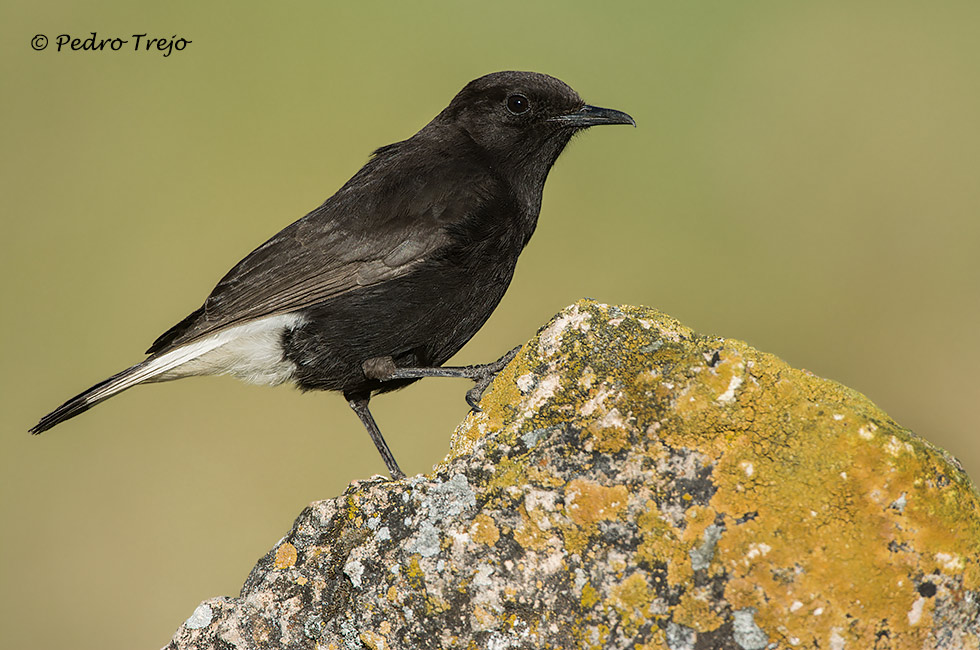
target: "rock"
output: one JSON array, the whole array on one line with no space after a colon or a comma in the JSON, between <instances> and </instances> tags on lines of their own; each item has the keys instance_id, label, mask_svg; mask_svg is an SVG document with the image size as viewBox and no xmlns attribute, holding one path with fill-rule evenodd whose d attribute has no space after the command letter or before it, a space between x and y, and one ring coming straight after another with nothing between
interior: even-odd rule
<instances>
[{"instance_id":1,"label":"rock","mask_svg":"<svg viewBox=\"0 0 980 650\"><path fill-rule=\"evenodd\" d=\"M300 515L290 533L254 567L239 597L206 600L178 631L169 648L530 648L759 649L980 648L980 496L956 460L900 426L857 392L788 365L739 341L700 335L655 310L582 301L559 313L515 358L453 435L450 455L430 474L396 482L380 478L354 483L341 497L313 503Z\"/></svg>"}]
</instances>

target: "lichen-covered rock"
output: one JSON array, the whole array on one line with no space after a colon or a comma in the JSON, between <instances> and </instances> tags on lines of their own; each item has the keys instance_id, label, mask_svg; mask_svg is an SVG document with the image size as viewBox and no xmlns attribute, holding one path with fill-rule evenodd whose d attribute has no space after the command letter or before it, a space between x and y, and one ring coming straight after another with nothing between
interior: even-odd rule
<instances>
[{"instance_id":1,"label":"lichen-covered rock","mask_svg":"<svg viewBox=\"0 0 980 650\"><path fill-rule=\"evenodd\" d=\"M657 311L583 301L565 310L528 343L456 431L449 456L433 473L400 481L377 479L355 483L339 498L314 503L302 513L289 534L254 568L239 597L204 602L178 631L170 648L563 648L716 649L811 648L815 649L980 648L980 497L956 460L903 428L855 391L809 374L737 341L697 334Z\"/></svg>"}]
</instances>

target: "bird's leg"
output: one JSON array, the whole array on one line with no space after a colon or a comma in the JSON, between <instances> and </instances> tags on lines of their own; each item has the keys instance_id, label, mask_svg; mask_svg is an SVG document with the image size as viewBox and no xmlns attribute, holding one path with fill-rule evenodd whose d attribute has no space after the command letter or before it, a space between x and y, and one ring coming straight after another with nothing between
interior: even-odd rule
<instances>
[{"instance_id":1,"label":"bird's leg","mask_svg":"<svg viewBox=\"0 0 980 650\"><path fill-rule=\"evenodd\" d=\"M345 392L344 395L349 405L358 416L365 427L386 465L391 476L394 480L405 478L405 473L401 470L386 443L375 421L368 408L368 404L370 397L369 393L354 394Z\"/></svg>"},{"instance_id":2,"label":"bird's leg","mask_svg":"<svg viewBox=\"0 0 980 650\"><path fill-rule=\"evenodd\" d=\"M466 401L474 410L479 410L478 403L483 393L497 375L517 354L523 346L517 346L493 363L453 367L397 367L391 357L374 358L364 362L362 367L367 377L379 380L412 379L435 377L466 378L472 380L477 384L466 393Z\"/></svg>"}]
</instances>

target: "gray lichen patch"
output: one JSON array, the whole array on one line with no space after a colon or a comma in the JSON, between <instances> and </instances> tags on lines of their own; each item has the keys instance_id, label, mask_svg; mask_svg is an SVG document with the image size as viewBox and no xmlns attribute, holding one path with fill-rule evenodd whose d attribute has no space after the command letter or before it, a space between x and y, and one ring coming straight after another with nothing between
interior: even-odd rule
<instances>
[{"instance_id":1,"label":"gray lichen patch","mask_svg":"<svg viewBox=\"0 0 980 650\"><path fill-rule=\"evenodd\" d=\"M733 619L733 637L738 646L745 650L762 650L768 646L769 640L767 635L756 623L754 619L755 610L751 608L745 608L747 609L737 610L732 613Z\"/></svg>"},{"instance_id":2,"label":"gray lichen patch","mask_svg":"<svg viewBox=\"0 0 980 650\"><path fill-rule=\"evenodd\" d=\"M705 529L702 543L689 551L692 569L696 571L707 569L709 567L715 551L715 547L722 534L724 527L720 525L711 524Z\"/></svg>"},{"instance_id":3,"label":"gray lichen patch","mask_svg":"<svg viewBox=\"0 0 980 650\"><path fill-rule=\"evenodd\" d=\"M458 516L466 510L475 508L476 504L475 494L464 474L458 473L445 482L431 485L426 496L422 500L422 508L428 512L428 518L433 521L440 521L447 517L453 517Z\"/></svg>"},{"instance_id":4,"label":"gray lichen patch","mask_svg":"<svg viewBox=\"0 0 980 650\"><path fill-rule=\"evenodd\" d=\"M376 479L355 483L340 497L310 504L290 532L251 572L239 598L209 599L210 618L195 613L176 634L171 648L640 648L758 650L765 648L867 648L886 637L892 648L959 648L980 646L980 497L955 460L898 425L857 392L789 366L740 342L700 335L655 310L582 301L560 313L524 346L453 435L450 454L431 474L398 481Z\"/></svg>"},{"instance_id":5,"label":"gray lichen patch","mask_svg":"<svg viewBox=\"0 0 980 650\"><path fill-rule=\"evenodd\" d=\"M189 629L195 630L207 627L211 623L213 614L212 608L206 603L202 603L197 607L189 618L185 621L184 625Z\"/></svg>"}]
</instances>

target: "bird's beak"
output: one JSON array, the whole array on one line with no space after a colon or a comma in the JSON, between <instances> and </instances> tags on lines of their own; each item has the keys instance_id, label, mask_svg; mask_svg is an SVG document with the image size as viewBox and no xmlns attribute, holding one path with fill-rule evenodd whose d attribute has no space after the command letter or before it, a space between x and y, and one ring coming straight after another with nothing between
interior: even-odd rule
<instances>
[{"instance_id":1,"label":"bird's beak","mask_svg":"<svg viewBox=\"0 0 980 650\"><path fill-rule=\"evenodd\" d=\"M576 112L551 118L547 121L556 122L571 128L585 128L597 125L610 124L627 124L636 126L635 120L629 114L616 110L589 105L585 105Z\"/></svg>"}]
</instances>

